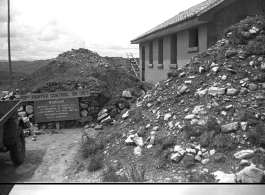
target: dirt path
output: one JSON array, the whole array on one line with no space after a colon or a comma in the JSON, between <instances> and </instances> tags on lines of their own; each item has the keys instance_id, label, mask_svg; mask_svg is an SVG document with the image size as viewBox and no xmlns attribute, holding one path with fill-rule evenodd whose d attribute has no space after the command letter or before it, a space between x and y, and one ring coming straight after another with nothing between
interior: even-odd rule
<instances>
[{"instance_id":1,"label":"dirt path","mask_svg":"<svg viewBox=\"0 0 265 195\"><path fill-rule=\"evenodd\" d=\"M5 182L61 182L65 181L65 171L73 164L74 158L80 146L82 133L81 129L75 128L77 129L64 129L60 130L58 134L43 134L38 136L36 141L32 141L31 137L26 138L26 156L25 160L23 164L17 167L12 163L10 158L9 153L0 153L0 183Z\"/></svg>"}]
</instances>

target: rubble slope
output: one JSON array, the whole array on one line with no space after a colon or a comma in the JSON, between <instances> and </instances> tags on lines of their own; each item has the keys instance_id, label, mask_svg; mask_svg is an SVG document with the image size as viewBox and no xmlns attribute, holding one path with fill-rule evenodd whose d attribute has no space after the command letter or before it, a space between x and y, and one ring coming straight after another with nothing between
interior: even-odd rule
<instances>
[{"instance_id":1,"label":"rubble slope","mask_svg":"<svg viewBox=\"0 0 265 195\"><path fill-rule=\"evenodd\" d=\"M184 68L168 74L168 78L160 82L136 103L133 108L120 117L109 136L111 140L109 145L105 152L107 156L115 162L120 161L124 163L138 162L147 166L152 170L148 177L149 181L162 182L212 182L216 181L225 182L261 182L264 172L265 160L264 156L265 140L265 100L265 21L263 17L256 16L247 18L227 29L223 39L219 41L212 47L192 58ZM246 174L251 174L250 178L246 179ZM110 132L106 132L100 136L105 136Z\"/></svg>"}]
</instances>

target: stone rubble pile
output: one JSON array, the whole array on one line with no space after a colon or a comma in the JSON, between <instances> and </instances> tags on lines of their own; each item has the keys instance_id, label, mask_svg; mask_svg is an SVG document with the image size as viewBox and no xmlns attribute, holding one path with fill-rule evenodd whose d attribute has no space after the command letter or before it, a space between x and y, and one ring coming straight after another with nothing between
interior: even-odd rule
<instances>
[{"instance_id":1,"label":"stone rubble pile","mask_svg":"<svg viewBox=\"0 0 265 195\"><path fill-rule=\"evenodd\" d=\"M29 93L27 92L39 93L61 91L67 91L87 89L98 91L96 90L102 91L102 94L109 99L114 98L124 90L134 87L135 88L139 88L141 82L136 78L128 60L122 58L118 59L107 57L102 57L95 52L85 49L79 48L81 49L73 49L58 55L58 56L50 61L47 65L42 67L33 73L21 82L18 87L22 92Z\"/></svg>"},{"instance_id":2,"label":"stone rubble pile","mask_svg":"<svg viewBox=\"0 0 265 195\"><path fill-rule=\"evenodd\" d=\"M141 110L143 123L147 124L145 128L131 122L134 116L130 110L124 114L120 122L124 132L128 131L125 142L127 144L136 146L134 153L140 156L143 149L150 150L156 146L161 138L173 139L174 143L163 152L169 154L172 163L182 163L186 165L212 167L216 162L224 169L232 164L225 164L231 161L236 168L237 174L225 176L223 172L215 175L216 180L220 182L260 182L264 176L264 160L258 161L259 156L264 159L265 137L265 27L265 21L264 17L254 16L246 19L228 29L223 39L219 41L212 47L192 58L188 64L183 68L168 74L168 78L158 83L155 88L149 91L131 108ZM144 142L140 145L135 142L141 138ZM142 129L146 133L142 135L136 134ZM246 158L250 160L246 163L239 161ZM129 128L124 128L126 122L130 124ZM247 175L252 175L252 179L247 179ZM247 165L244 169L242 164Z\"/></svg>"}]
</instances>

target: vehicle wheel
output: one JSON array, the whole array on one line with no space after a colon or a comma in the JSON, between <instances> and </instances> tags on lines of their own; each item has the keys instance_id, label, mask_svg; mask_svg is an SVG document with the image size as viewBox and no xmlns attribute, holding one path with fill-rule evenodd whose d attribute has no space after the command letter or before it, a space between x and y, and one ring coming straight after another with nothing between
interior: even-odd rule
<instances>
[{"instance_id":1,"label":"vehicle wheel","mask_svg":"<svg viewBox=\"0 0 265 195\"><path fill-rule=\"evenodd\" d=\"M18 129L18 138L17 143L16 143L11 146L10 147L10 156L12 161L15 165L19 165L23 163L24 162L26 146L25 148L25 139L22 127L19 126Z\"/></svg>"}]
</instances>

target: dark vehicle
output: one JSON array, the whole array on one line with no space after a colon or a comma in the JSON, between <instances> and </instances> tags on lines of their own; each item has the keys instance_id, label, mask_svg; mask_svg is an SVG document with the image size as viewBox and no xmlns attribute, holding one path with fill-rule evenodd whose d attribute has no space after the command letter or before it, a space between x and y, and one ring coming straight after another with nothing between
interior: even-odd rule
<instances>
[{"instance_id":1,"label":"dark vehicle","mask_svg":"<svg viewBox=\"0 0 265 195\"><path fill-rule=\"evenodd\" d=\"M9 101L0 101L0 152L6 152L10 151L10 156L12 161L15 165L19 165L23 163L25 156L25 149L26 151L25 143L25 139L23 130L25 127L24 123L22 119L18 117L18 113L17 110L22 104L22 100L20 101L11 100Z\"/></svg>"},{"instance_id":2,"label":"dark vehicle","mask_svg":"<svg viewBox=\"0 0 265 195\"><path fill-rule=\"evenodd\" d=\"M8 195L11 191L14 186L14 184L0 184L0 195Z\"/></svg>"}]
</instances>

